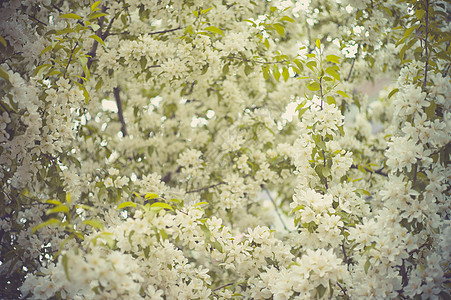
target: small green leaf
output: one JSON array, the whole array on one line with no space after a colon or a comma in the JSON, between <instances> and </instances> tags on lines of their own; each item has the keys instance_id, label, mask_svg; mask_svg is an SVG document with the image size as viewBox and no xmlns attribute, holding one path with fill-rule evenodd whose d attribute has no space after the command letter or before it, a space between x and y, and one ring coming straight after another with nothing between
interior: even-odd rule
<instances>
[{"instance_id":1,"label":"small green leaf","mask_svg":"<svg viewBox=\"0 0 451 300\"><path fill-rule=\"evenodd\" d=\"M344 97L350 98L349 97L345 92L344 92L340 90L339 89L336 93Z\"/></svg>"},{"instance_id":2,"label":"small green leaf","mask_svg":"<svg viewBox=\"0 0 451 300\"><path fill-rule=\"evenodd\" d=\"M326 291L327 290L326 287L325 287L321 284L316 288L319 298L322 298Z\"/></svg>"},{"instance_id":3,"label":"small green leaf","mask_svg":"<svg viewBox=\"0 0 451 300\"><path fill-rule=\"evenodd\" d=\"M204 29L213 33L218 33L216 34L224 35L223 31L220 29L214 26L209 26Z\"/></svg>"},{"instance_id":4,"label":"small green leaf","mask_svg":"<svg viewBox=\"0 0 451 300\"><path fill-rule=\"evenodd\" d=\"M96 228L101 230L105 227L104 226L101 221L94 219L90 219L92 220L84 220L82 223Z\"/></svg>"},{"instance_id":5,"label":"small green leaf","mask_svg":"<svg viewBox=\"0 0 451 300\"><path fill-rule=\"evenodd\" d=\"M197 11L192 11L192 12L197 19L199 15L199 12Z\"/></svg>"},{"instance_id":6,"label":"small green leaf","mask_svg":"<svg viewBox=\"0 0 451 300\"><path fill-rule=\"evenodd\" d=\"M129 201L125 202L124 202L119 205L118 205L116 209L118 210L128 207L132 207L137 208L137 207L136 203Z\"/></svg>"},{"instance_id":7,"label":"small green leaf","mask_svg":"<svg viewBox=\"0 0 451 300\"><path fill-rule=\"evenodd\" d=\"M276 81L279 81L280 76L280 72L277 66L275 64L273 67L273 72L272 72Z\"/></svg>"},{"instance_id":8,"label":"small green leaf","mask_svg":"<svg viewBox=\"0 0 451 300\"><path fill-rule=\"evenodd\" d=\"M5 39L1 36L0 37L0 43L5 47L7 47L7 43Z\"/></svg>"},{"instance_id":9,"label":"small green leaf","mask_svg":"<svg viewBox=\"0 0 451 300\"><path fill-rule=\"evenodd\" d=\"M46 211L46 215L62 212L66 214L69 213L69 208L65 205L59 205L55 207Z\"/></svg>"},{"instance_id":10,"label":"small green leaf","mask_svg":"<svg viewBox=\"0 0 451 300\"><path fill-rule=\"evenodd\" d=\"M365 264L364 266L364 270L367 275L368 271L368 270L371 265L370 261L368 260L370 259L368 259Z\"/></svg>"},{"instance_id":11,"label":"small green leaf","mask_svg":"<svg viewBox=\"0 0 451 300\"><path fill-rule=\"evenodd\" d=\"M59 16L60 18L73 19L81 19L83 18L73 13L67 13L69 14L64 14Z\"/></svg>"},{"instance_id":12,"label":"small green leaf","mask_svg":"<svg viewBox=\"0 0 451 300\"><path fill-rule=\"evenodd\" d=\"M1 67L0 68L0 77L4 79L9 82L9 76L7 72Z\"/></svg>"},{"instance_id":13,"label":"small green leaf","mask_svg":"<svg viewBox=\"0 0 451 300\"><path fill-rule=\"evenodd\" d=\"M335 55L327 55L326 58L327 61L330 62L338 64L340 63L340 57L339 57Z\"/></svg>"},{"instance_id":14,"label":"small green leaf","mask_svg":"<svg viewBox=\"0 0 451 300\"><path fill-rule=\"evenodd\" d=\"M320 39L317 39L315 43L317 48L320 49L321 45L321 43Z\"/></svg>"},{"instance_id":15,"label":"small green leaf","mask_svg":"<svg viewBox=\"0 0 451 300\"><path fill-rule=\"evenodd\" d=\"M320 90L320 84L318 82L314 81L313 81L307 85L307 88L312 91L316 91Z\"/></svg>"},{"instance_id":16,"label":"small green leaf","mask_svg":"<svg viewBox=\"0 0 451 300\"><path fill-rule=\"evenodd\" d=\"M105 46L105 45L104 41L98 36L96 35L92 35L88 37L93 39L102 45Z\"/></svg>"},{"instance_id":17,"label":"small green leaf","mask_svg":"<svg viewBox=\"0 0 451 300\"><path fill-rule=\"evenodd\" d=\"M276 7L272 6L271 5L270 10L273 14L277 9Z\"/></svg>"},{"instance_id":18,"label":"small green leaf","mask_svg":"<svg viewBox=\"0 0 451 300\"><path fill-rule=\"evenodd\" d=\"M306 66L313 71L315 70L313 69L317 67L317 65L316 61L310 61L306 63Z\"/></svg>"},{"instance_id":19,"label":"small green leaf","mask_svg":"<svg viewBox=\"0 0 451 300\"><path fill-rule=\"evenodd\" d=\"M394 89L389 93L388 98L390 98L400 90L397 88Z\"/></svg>"},{"instance_id":20,"label":"small green leaf","mask_svg":"<svg viewBox=\"0 0 451 300\"><path fill-rule=\"evenodd\" d=\"M166 203L161 202L158 202L154 203L150 206L152 207L156 207L168 209L172 211L174 210L171 205L170 205Z\"/></svg>"},{"instance_id":21,"label":"small green leaf","mask_svg":"<svg viewBox=\"0 0 451 300\"><path fill-rule=\"evenodd\" d=\"M62 262L65 274L68 281L70 281L69 272L68 261L68 257L65 253L62 257Z\"/></svg>"},{"instance_id":22,"label":"small green leaf","mask_svg":"<svg viewBox=\"0 0 451 300\"><path fill-rule=\"evenodd\" d=\"M276 24L273 24L274 29L276 30L279 35L283 37L285 33L285 29L283 25L279 23L274 23Z\"/></svg>"},{"instance_id":23,"label":"small green leaf","mask_svg":"<svg viewBox=\"0 0 451 300\"><path fill-rule=\"evenodd\" d=\"M289 72L287 67L283 67L282 75L284 79L284 81L287 81L289 77Z\"/></svg>"},{"instance_id":24,"label":"small green leaf","mask_svg":"<svg viewBox=\"0 0 451 300\"><path fill-rule=\"evenodd\" d=\"M100 9L96 9L97 7L101 2L101 0L94 2L91 6L91 11L96 11Z\"/></svg>"},{"instance_id":25,"label":"small green leaf","mask_svg":"<svg viewBox=\"0 0 451 300\"><path fill-rule=\"evenodd\" d=\"M213 7L211 7L204 10L201 10L201 14L203 15L209 12Z\"/></svg>"},{"instance_id":26,"label":"small green leaf","mask_svg":"<svg viewBox=\"0 0 451 300\"><path fill-rule=\"evenodd\" d=\"M207 205L210 203L206 202L200 202L194 205L195 206Z\"/></svg>"},{"instance_id":27,"label":"small green leaf","mask_svg":"<svg viewBox=\"0 0 451 300\"><path fill-rule=\"evenodd\" d=\"M154 199L159 198L159 195L154 193L147 193L145 196L146 199Z\"/></svg>"},{"instance_id":28,"label":"small green leaf","mask_svg":"<svg viewBox=\"0 0 451 300\"><path fill-rule=\"evenodd\" d=\"M267 66L262 66L263 76L265 80L268 80L269 78L269 67Z\"/></svg>"},{"instance_id":29,"label":"small green leaf","mask_svg":"<svg viewBox=\"0 0 451 300\"><path fill-rule=\"evenodd\" d=\"M337 80L340 80L340 76L338 72L333 68L332 67L328 67L325 72L327 73Z\"/></svg>"},{"instance_id":30,"label":"small green leaf","mask_svg":"<svg viewBox=\"0 0 451 300\"><path fill-rule=\"evenodd\" d=\"M334 104L335 105L336 105L336 101L334 97L330 96L327 96L327 103L330 105Z\"/></svg>"},{"instance_id":31,"label":"small green leaf","mask_svg":"<svg viewBox=\"0 0 451 300\"><path fill-rule=\"evenodd\" d=\"M32 234L36 232L38 230L44 227L52 225L58 225L62 224L60 220L53 218L50 219L42 223L37 225L33 228L31 232Z\"/></svg>"},{"instance_id":32,"label":"small green leaf","mask_svg":"<svg viewBox=\"0 0 451 300\"><path fill-rule=\"evenodd\" d=\"M96 12L98 13L95 13L89 16L89 20L91 20L106 16L108 15L108 14L100 12Z\"/></svg>"},{"instance_id":33,"label":"small green leaf","mask_svg":"<svg viewBox=\"0 0 451 300\"><path fill-rule=\"evenodd\" d=\"M294 23L294 20L292 18L287 16L283 16L281 19L282 21L286 21L292 23Z\"/></svg>"}]
</instances>

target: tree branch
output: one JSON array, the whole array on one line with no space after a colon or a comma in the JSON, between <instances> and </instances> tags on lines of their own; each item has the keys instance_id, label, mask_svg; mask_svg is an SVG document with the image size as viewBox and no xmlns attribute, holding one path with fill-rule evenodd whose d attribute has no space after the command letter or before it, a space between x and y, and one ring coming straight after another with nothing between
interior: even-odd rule
<instances>
[{"instance_id":1,"label":"tree branch","mask_svg":"<svg viewBox=\"0 0 451 300\"><path fill-rule=\"evenodd\" d=\"M187 191L185 192L188 193L192 193L199 192L212 188L216 187L223 184L228 184L225 182L219 182L219 183L208 186L201 188L193 190Z\"/></svg>"},{"instance_id":2,"label":"tree branch","mask_svg":"<svg viewBox=\"0 0 451 300\"><path fill-rule=\"evenodd\" d=\"M66 74L68 70L68 68L72 60L73 54L75 50L78 45L78 41L77 41L71 51L71 53L66 66L65 69L63 76L64 79L66 76ZM84 77L84 76L85 75L81 76Z\"/></svg>"},{"instance_id":3,"label":"tree branch","mask_svg":"<svg viewBox=\"0 0 451 300\"><path fill-rule=\"evenodd\" d=\"M425 68L425 72L423 84L423 91L427 90L426 89L427 80L428 64L429 59L428 50L428 41L429 27L428 29L429 23L428 16L429 4L429 0L424 0L426 1L426 5L425 14L426 12L425 20L426 24L425 25L425 53L426 59Z\"/></svg>"},{"instance_id":4,"label":"tree branch","mask_svg":"<svg viewBox=\"0 0 451 300\"><path fill-rule=\"evenodd\" d=\"M372 174L377 174L383 176L388 177L388 174L382 171L384 169L382 168L378 170L372 171L371 170L367 168L363 168L366 169L364 170ZM353 169L358 169L358 167L356 165L352 164L351 167Z\"/></svg>"},{"instance_id":5,"label":"tree branch","mask_svg":"<svg viewBox=\"0 0 451 300\"><path fill-rule=\"evenodd\" d=\"M257 61L244 58L239 57L232 55L233 56L228 56L224 58L231 59L237 59L242 61L255 63L260 64L282 64L288 62L287 60L286 60L271 62Z\"/></svg>"},{"instance_id":6,"label":"tree branch","mask_svg":"<svg viewBox=\"0 0 451 300\"><path fill-rule=\"evenodd\" d=\"M266 187L262 184L261 186L262 188L267 194L275 209L275 211L285 230L289 232L290 232L281 216L280 211L279 213L278 207L271 195Z\"/></svg>"},{"instance_id":7,"label":"tree branch","mask_svg":"<svg viewBox=\"0 0 451 300\"><path fill-rule=\"evenodd\" d=\"M116 87L113 89L114 95L118 109L118 114L119 120L121 124L121 129L123 136L123 137L127 136L126 125L123 115L122 102L121 104L120 93L120 88L118 87Z\"/></svg>"}]
</instances>

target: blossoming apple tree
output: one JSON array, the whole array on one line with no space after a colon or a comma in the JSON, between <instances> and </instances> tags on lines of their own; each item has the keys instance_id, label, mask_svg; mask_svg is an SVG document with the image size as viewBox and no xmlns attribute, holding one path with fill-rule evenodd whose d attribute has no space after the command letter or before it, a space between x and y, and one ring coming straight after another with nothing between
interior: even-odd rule
<instances>
[{"instance_id":1,"label":"blossoming apple tree","mask_svg":"<svg viewBox=\"0 0 451 300\"><path fill-rule=\"evenodd\" d=\"M11 0L0 2L0 181L0 276L1 298L64 299L321 299L449 299L451 234L449 193L450 117L450 4L443 0L314 0L310 1L244 0L129 0ZM360 86L382 78L389 80L376 96L370 98Z\"/></svg>"}]
</instances>

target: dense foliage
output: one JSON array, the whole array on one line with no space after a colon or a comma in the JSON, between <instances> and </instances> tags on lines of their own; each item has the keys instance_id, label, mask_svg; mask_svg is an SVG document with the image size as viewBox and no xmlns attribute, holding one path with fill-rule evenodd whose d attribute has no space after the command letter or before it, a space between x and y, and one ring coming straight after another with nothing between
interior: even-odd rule
<instances>
[{"instance_id":1,"label":"dense foliage","mask_svg":"<svg viewBox=\"0 0 451 300\"><path fill-rule=\"evenodd\" d=\"M129 0L8 0L0 2L0 220L0 297L8 299L27 297L35 299L220 299L237 298L260 299L430 299L449 299L451 234L449 188L451 174L449 166L451 117L450 50L451 4L438 0L318 0L304 1L252 0ZM368 97L361 85L383 79L386 84L375 97Z\"/></svg>"}]
</instances>

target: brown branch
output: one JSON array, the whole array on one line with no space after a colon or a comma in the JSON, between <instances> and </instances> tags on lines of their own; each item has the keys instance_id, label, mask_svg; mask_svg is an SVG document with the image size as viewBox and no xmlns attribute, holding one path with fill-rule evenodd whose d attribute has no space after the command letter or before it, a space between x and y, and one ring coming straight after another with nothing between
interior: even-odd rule
<instances>
[{"instance_id":1,"label":"brown branch","mask_svg":"<svg viewBox=\"0 0 451 300\"><path fill-rule=\"evenodd\" d=\"M187 191L185 192L188 193L192 193L199 192L212 188L216 187L223 184L228 184L225 182L219 182L219 183L208 186L201 188L193 190Z\"/></svg>"},{"instance_id":2,"label":"brown branch","mask_svg":"<svg viewBox=\"0 0 451 300\"><path fill-rule=\"evenodd\" d=\"M149 35L153 35L166 33L173 32L184 28L180 26L179 27L172 29L165 30L152 32L146 34Z\"/></svg>"},{"instance_id":3,"label":"brown branch","mask_svg":"<svg viewBox=\"0 0 451 300\"><path fill-rule=\"evenodd\" d=\"M37 22L46 26L48 26L48 24L46 24L46 23L39 20L35 17L27 13L26 15Z\"/></svg>"},{"instance_id":4,"label":"brown branch","mask_svg":"<svg viewBox=\"0 0 451 300\"><path fill-rule=\"evenodd\" d=\"M372 171L369 169L364 167L365 171L366 171L372 174L374 173L382 176L388 177L388 174L382 171L384 169L382 168L378 170ZM356 165L352 164L351 167L353 169L358 169L358 167Z\"/></svg>"},{"instance_id":5,"label":"brown branch","mask_svg":"<svg viewBox=\"0 0 451 300\"><path fill-rule=\"evenodd\" d=\"M78 41L77 41L71 51L71 53L64 72L63 77L64 79L66 76L66 74L68 70L68 68L72 60L73 54L75 50L78 45ZM84 77L83 75L82 77Z\"/></svg>"},{"instance_id":6,"label":"brown branch","mask_svg":"<svg viewBox=\"0 0 451 300\"><path fill-rule=\"evenodd\" d=\"M118 109L118 117L121 124L121 129L123 136L123 137L127 136L126 125L123 115L122 103L120 97L120 88L118 87L116 87L113 89L114 95Z\"/></svg>"}]
</instances>

